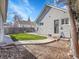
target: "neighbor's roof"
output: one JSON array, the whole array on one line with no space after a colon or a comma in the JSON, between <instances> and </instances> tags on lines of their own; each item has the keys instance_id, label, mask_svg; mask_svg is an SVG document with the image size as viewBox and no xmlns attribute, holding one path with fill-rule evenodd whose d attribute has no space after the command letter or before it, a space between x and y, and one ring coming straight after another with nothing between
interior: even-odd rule
<instances>
[{"instance_id":1,"label":"neighbor's roof","mask_svg":"<svg viewBox=\"0 0 79 59\"><path fill-rule=\"evenodd\" d=\"M7 17L7 12L8 0L0 0L0 12L2 15L3 21L5 21Z\"/></svg>"},{"instance_id":2,"label":"neighbor's roof","mask_svg":"<svg viewBox=\"0 0 79 59\"><path fill-rule=\"evenodd\" d=\"M35 26L35 23L31 21L19 20L20 25L21 24L25 24Z\"/></svg>"},{"instance_id":3,"label":"neighbor's roof","mask_svg":"<svg viewBox=\"0 0 79 59\"><path fill-rule=\"evenodd\" d=\"M37 16L36 23L37 23L42 20L47 13L48 13L51 8L53 8L59 10L63 12L67 12L65 9L59 8L55 6L49 5L45 5L45 6L38 17Z\"/></svg>"}]
</instances>

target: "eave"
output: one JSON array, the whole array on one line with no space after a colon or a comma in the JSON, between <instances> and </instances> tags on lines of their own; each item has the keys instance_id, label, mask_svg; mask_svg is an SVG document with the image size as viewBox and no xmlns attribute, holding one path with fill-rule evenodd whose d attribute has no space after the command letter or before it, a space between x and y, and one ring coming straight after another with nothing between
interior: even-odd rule
<instances>
[{"instance_id":1,"label":"eave","mask_svg":"<svg viewBox=\"0 0 79 59\"><path fill-rule=\"evenodd\" d=\"M7 17L7 12L8 0L0 0L0 12L2 16L3 21L5 22Z\"/></svg>"},{"instance_id":2,"label":"eave","mask_svg":"<svg viewBox=\"0 0 79 59\"><path fill-rule=\"evenodd\" d=\"M52 7L50 7L47 5L45 5L45 6L40 13L36 20L36 24L37 23L40 21L41 21L51 8Z\"/></svg>"},{"instance_id":3,"label":"eave","mask_svg":"<svg viewBox=\"0 0 79 59\"><path fill-rule=\"evenodd\" d=\"M37 16L36 23L37 23L42 20L47 13L48 13L51 8L53 8L57 10L61 11L65 13L67 12L67 10L60 8L57 7L52 5L53 6L49 5L45 5L45 6L38 17ZM47 9L47 10L46 11L46 9Z\"/></svg>"}]
</instances>

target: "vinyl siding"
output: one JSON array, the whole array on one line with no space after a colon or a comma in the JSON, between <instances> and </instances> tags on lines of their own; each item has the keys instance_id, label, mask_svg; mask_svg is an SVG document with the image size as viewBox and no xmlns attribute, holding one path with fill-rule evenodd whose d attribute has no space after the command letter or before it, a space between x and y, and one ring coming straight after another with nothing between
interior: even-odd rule
<instances>
[{"instance_id":1,"label":"vinyl siding","mask_svg":"<svg viewBox=\"0 0 79 59\"><path fill-rule=\"evenodd\" d=\"M38 29L37 33L45 35L52 34L52 36L60 36L62 31L64 32L65 37L70 37L70 22L69 20L69 24L63 24L62 26L61 22L61 19L68 18L69 18L68 15L68 13L66 12L64 12L60 10L53 8L52 7L49 11L41 21L38 22L41 23L41 22L44 23L42 26L37 26L39 27L39 31ZM54 20L59 20L59 33L57 34L54 33ZM64 30L61 30L61 26L63 29Z\"/></svg>"}]
</instances>

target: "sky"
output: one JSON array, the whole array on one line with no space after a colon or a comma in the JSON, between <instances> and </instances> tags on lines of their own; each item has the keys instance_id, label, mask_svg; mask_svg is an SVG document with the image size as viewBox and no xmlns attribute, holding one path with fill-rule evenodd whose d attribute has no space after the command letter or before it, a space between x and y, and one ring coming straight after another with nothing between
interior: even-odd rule
<instances>
[{"instance_id":1,"label":"sky","mask_svg":"<svg viewBox=\"0 0 79 59\"><path fill-rule=\"evenodd\" d=\"M44 7L47 2L51 0L9 0L8 3L8 10L7 17L8 15L7 20L7 22L13 22L14 19L13 18L15 14L16 14L22 17L24 19L22 20L27 20L29 16L31 19L31 21L35 21L36 19L39 15L41 11ZM65 7L66 6L62 7L65 8ZM61 6L63 6L62 4Z\"/></svg>"}]
</instances>

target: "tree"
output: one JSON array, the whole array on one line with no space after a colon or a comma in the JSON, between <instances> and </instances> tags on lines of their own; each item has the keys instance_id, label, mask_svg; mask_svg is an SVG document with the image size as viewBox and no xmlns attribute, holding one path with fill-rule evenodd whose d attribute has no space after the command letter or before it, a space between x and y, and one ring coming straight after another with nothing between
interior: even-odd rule
<instances>
[{"instance_id":1,"label":"tree","mask_svg":"<svg viewBox=\"0 0 79 59\"><path fill-rule=\"evenodd\" d=\"M79 7L78 3L79 5L79 0L58 0L58 3L62 3L68 6L69 13L70 17L71 29L71 41L70 39L71 43L72 51L74 59L79 59L78 46L78 36L77 31L76 24L75 20L76 22L78 13L76 12L79 12Z\"/></svg>"}]
</instances>

